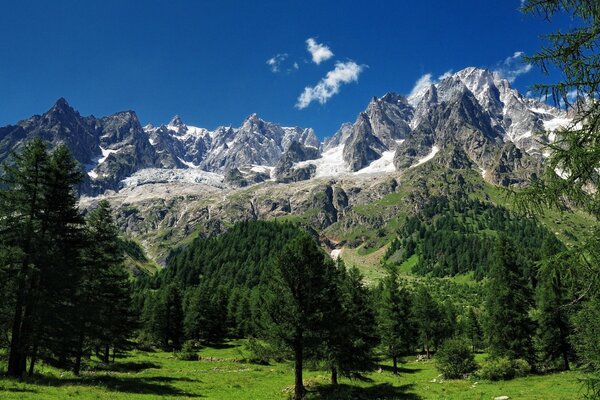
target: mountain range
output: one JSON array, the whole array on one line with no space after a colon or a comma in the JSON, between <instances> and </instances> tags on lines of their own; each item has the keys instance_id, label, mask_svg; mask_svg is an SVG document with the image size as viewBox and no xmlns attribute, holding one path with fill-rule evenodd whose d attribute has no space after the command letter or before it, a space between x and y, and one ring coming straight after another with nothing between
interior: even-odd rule
<instances>
[{"instance_id":1,"label":"mountain range","mask_svg":"<svg viewBox=\"0 0 600 400\"><path fill-rule=\"evenodd\" d=\"M374 97L352 123L344 123L335 134L321 142L312 128L288 127L265 121L253 113L239 127L223 126L212 130L186 125L179 116L160 126L142 125L134 111L124 111L106 117L82 116L61 97L46 113L0 128L0 162L4 161L28 139L39 136L52 145L65 142L85 170L86 178L81 187L82 205L91 206L101 197L109 198L115 205L119 224L130 236L138 238L159 260L165 258L169 244L192 234L210 235L227 229L228 224L247 219L306 217L310 225L322 233L334 224L347 230L362 224L385 224L384 220L370 221L354 211L401 189L404 180L426 165L434 165L441 171L469 171L487 184L521 185L541 169L545 156L544 144L552 141L552 131L568 124L572 120L566 112L521 94L497 74L486 69L466 68L406 97L395 93ZM409 193L416 207L423 190ZM323 239L335 242L340 238L339 232Z\"/></svg>"}]
</instances>

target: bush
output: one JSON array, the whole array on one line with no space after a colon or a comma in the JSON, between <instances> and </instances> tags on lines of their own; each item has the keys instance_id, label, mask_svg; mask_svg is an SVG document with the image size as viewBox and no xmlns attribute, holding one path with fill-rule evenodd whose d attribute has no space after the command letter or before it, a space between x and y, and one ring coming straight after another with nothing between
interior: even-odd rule
<instances>
[{"instance_id":1,"label":"bush","mask_svg":"<svg viewBox=\"0 0 600 400\"><path fill-rule=\"evenodd\" d=\"M274 349L268 344L258 340L254 338L251 338L245 343L244 348L249 354L248 361L252 363L263 365L268 365L271 359L275 359L277 361L282 361L280 356L278 357Z\"/></svg>"},{"instance_id":2,"label":"bush","mask_svg":"<svg viewBox=\"0 0 600 400\"><path fill-rule=\"evenodd\" d=\"M187 361L197 361L199 358L195 342L191 341L186 341L183 345L181 350L175 353L176 358L180 360Z\"/></svg>"},{"instance_id":3,"label":"bush","mask_svg":"<svg viewBox=\"0 0 600 400\"><path fill-rule=\"evenodd\" d=\"M509 380L518 377L527 375L531 371L531 367L529 363L522 359L518 359L512 360L507 357L502 357L498 358L491 358L486 360L477 373L478 378L495 381L498 380Z\"/></svg>"},{"instance_id":4,"label":"bush","mask_svg":"<svg viewBox=\"0 0 600 400\"><path fill-rule=\"evenodd\" d=\"M447 379L455 379L462 378L466 375L474 371L477 367L472 353L469 344L461 339L450 339L445 342L440 347L435 357L437 364L437 368L442 375Z\"/></svg>"}]
</instances>

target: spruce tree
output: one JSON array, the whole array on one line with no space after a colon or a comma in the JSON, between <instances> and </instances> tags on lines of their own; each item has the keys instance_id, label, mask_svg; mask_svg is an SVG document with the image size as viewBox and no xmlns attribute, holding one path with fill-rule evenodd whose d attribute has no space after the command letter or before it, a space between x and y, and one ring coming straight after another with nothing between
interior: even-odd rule
<instances>
[{"instance_id":1,"label":"spruce tree","mask_svg":"<svg viewBox=\"0 0 600 400\"><path fill-rule=\"evenodd\" d=\"M470 307L468 311L466 316L465 327L465 333L467 337L471 344L472 352L475 352L480 346L482 341L483 333L479 318L475 312L474 308Z\"/></svg>"},{"instance_id":2,"label":"spruce tree","mask_svg":"<svg viewBox=\"0 0 600 400\"><path fill-rule=\"evenodd\" d=\"M514 245L506 236L501 236L497 242L494 259L489 269L486 302L487 318L485 328L490 354L494 357L508 357L512 359L522 358L530 362L534 362L534 353L532 341L535 327L529 315L533 303L531 290L528 286L527 278L523 274L522 266L516 258Z\"/></svg>"},{"instance_id":3,"label":"spruce tree","mask_svg":"<svg viewBox=\"0 0 600 400\"><path fill-rule=\"evenodd\" d=\"M32 296L31 283L36 280L36 270L35 259L39 257L38 252L43 249L40 229L41 219L49 160L45 145L39 138L25 144L20 154L13 154L11 162L4 165L4 173L2 177L3 188L0 192L1 238L5 261L4 276L12 280L15 300L12 316L9 353L7 371L8 375L18 377L25 372L29 347L28 329L31 325L32 305Z\"/></svg>"},{"instance_id":4,"label":"spruce tree","mask_svg":"<svg viewBox=\"0 0 600 400\"><path fill-rule=\"evenodd\" d=\"M569 337L572 332L571 325L568 317L567 290L563 285L564 277L563 278L565 265L558 266L552 265L560 262L559 253L563 248L556 238L548 238L545 242L542 251L544 258L536 291L536 298L538 310L537 318L538 332L537 336L544 361L553 362L561 360L563 370L568 370L571 353L571 346L569 342Z\"/></svg>"},{"instance_id":5,"label":"spruce tree","mask_svg":"<svg viewBox=\"0 0 600 400\"><path fill-rule=\"evenodd\" d=\"M105 363L109 362L110 347L114 352L129 348L129 339L135 326L135 318L132 311L131 286L128 273L125 268L123 249L117 228L114 222L110 205L107 200L101 200L96 208L90 212L86 219L88 244L84 252L84 274L79 290L81 316L78 345L78 359L76 363L76 374L83 350L83 340L86 336L94 346L103 350L103 359Z\"/></svg>"},{"instance_id":6,"label":"spruce tree","mask_svg":"<svg viewBox=\"0 0 600 400\"><path fill-rule=\"evenodd\" d=\"M67 366L71 361L77 338L76 329L78 314L78 304L77 291L82 275L82 261L81 252L85 244L84 231L84 220L78 208L78 199L76 188L83 178L80 166L65 145L59 145L51 152L46 179L46 191L44 197L41 231L43 236L43 242L38 244L43 250L37 264L37 281L32 285L37 293L35 297L37 313L33 313L36 322L31 327L32 346L31 353L30 376L33 372L40 346L46 358Z\"/></svg>"},{"instance_id":7,"label":"spruce tree","mask_svg":"<svg viewBox=\"0 0 600 400\"><path fill-rule=\"evenodd\" d=\"M291 352L294 360L295 379L294 400L303 398L304 390L302 375L305 356L309 350L313 350L321 346L329 329L328 325L333 319L331 315L331 302L335 297L335 273L333 262L325 262L325 256L316 243L307 233L302 232L286 244L278 258L265 300L266 317L269 324L265 332L273 343L282 346Z\"/></svg>"},{"instance_id":8,"label":"spruce tree","mask_svg":"<svg viewBox=\"0 0 600 400\"><path fill-rule=\"evenodd\" d=\"M356 267L346 270L343 262L339 260L336 267L337 271L337 301L333 302L332 307L341 306L335 317L335 324L330 325L333 329L328 333L326 343L326 361L331 371L331 384L337 384L338 373L348 377L352 377L363 371L371 370L376 365L373 350L378 341L376 330L375 313L369 291L364 285L362 276Z\"/></svg>"},{"instance_id":9,"label":"spruce tree","mask_svg":"<svg viewBox=\"0 0 600 400\"><path fill-rule=\"evenodd\" d=\"M419 342L426 354L427 358L430 358L432 348L437 346L441 342L444 335L445 325L446 320L443 311L437 302L433 298L424 286L419 286L415 292L413 299L412 313L417 330Z\"/></svg>"},{"instance_id":10,"label":"spruce tree","mask_svg":"<svg viewBox=\"0 0 600 400\"><path fill-rule=\"evenodd\" d=\"M400 285L398 275L395 268L390 268L388 273L383 281L379 309L378 324L381 341L385 347L387 355L393 359L393 370L394 374L398 374L398 358L409 353L415 344L414 342L416 333L413 324L411 312L412 303L410 294L407 289Z\"/></svg>"}]
</instances>

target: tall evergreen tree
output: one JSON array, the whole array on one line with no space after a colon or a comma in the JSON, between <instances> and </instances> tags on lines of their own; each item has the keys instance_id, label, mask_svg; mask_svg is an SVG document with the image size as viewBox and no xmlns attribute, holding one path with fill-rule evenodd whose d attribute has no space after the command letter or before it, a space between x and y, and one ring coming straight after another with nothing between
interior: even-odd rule
<instances>
[{"instance_id":1,"label":"tall evergreen tree","mask_svg":"<svg viewBox=\"0 0 600 400\"><path fill-rule=\"evenodd\" d=\"M465 333L472 346L472 352L475 352L480 346L482 342L483 333L479 318L475 312L474 308L470 307L468 311L466 316L465 327Z\"/></svg>"},{"instance_id":2,"label":"tall evergreen tree","mask_svg":"<svg viewBox=\"0 0 600 400\"><path fill-rule=\"evenodd\" d=\"M76 187L82 180L82 174L80 166L65 145L59 145L51 152L46 180L46 191L44 196L41 232L44 240L37 245L43 249L37 262L37 275L32 288L36 293L33 299L39 303L34 306L34 323L31 327L32 348L30 355L31 360L29 373L32 375L40 347L43 347L45 357L66 366L72 356L76 341L77 297L77 288L80 282L82 269L81 251L85 244L84 231L84 220L79 211Z\"/></svg>"},{"instance_id":3,"label":"tall evergreen tree","mask_svg":"<svg viewBox=\"0 0 600 400\"><path fill-rule=\"evenodd\" d=\"M325 256L312 238L306 233L302 232L285 246L279 257L273 273L269 291L266 295L266 314L270 325L265 332L274 343L281 345L293 353L295 376L294 400L302 399L304 393L303 376L304 357L308 349L316 348L322 344L328 331L328 324L333 320L330 316L331 303L335 296L335 268L332 262L325 262Z\"/></svg>"},{"instance_id":4,"label":"tall evergreen tree","mask_svg":"<svg viewBox=\"0 0 600 400\"><path fill-rule=\"evenodd\" d=\"M327 336L326 345L326 360L331 370L331 384L337 384L338 373L350 377L362 371L371 370L375 365L373 350L378 341L376 329L375 313L369 291L364 285L362 276L356 267L347 270L342 260L337 261L337 281L340 310L335 319L336 323L331 325L332 329Z\"/></svg>"},{"instance_id":5,"label":"tall evergreen tree","mask_svg":"<svg viewBox=\"0 0 600 400\"><path fill-rule=\"evenodd\" d=\"M148 298L145 306L148 307L146 329L154 340L164 349L179 349L181 346L181 341L183 337L183 318L182 301L180 293L177 287L173 284L169 284L159 290Z\"/></svg>"},{"instance_id":6,"label":"tall evergreen tree","mask_svg":"<svg viewBox=\"0 0 600 400\"><path fill-rule=\"evenodd\" d=\"M530 362L534 361L534 354L532 340L535 327L529 315L532 304L532 294L521 266L514 256L515 252L513 243L506 236L501 236L496 246L495 258L490 268L486 302L487 315L486 326L486 334L491 355L496 357L523 358Z\"/></svg>"},{"instance_id":7,"label":"tall evergreen tree","mask_svg":"<svg viewBox=\"0 0 600 400\"><path fill-rule=\"evenodd\" d=\"M563 284L563 269L553 264L560 262L559 252L563 249L558 240L549 238L545 242L543 248L544 262L540 271L540 277L536 292L536 296L538 311L538 338L543 359L552 362L561 359L563 369L568 371L571 352L569 340L571 332L571 325L567 314L568 310L567 291Z\"/></svg>"},{"instance_id":8,"label":"tall evergreen tree","mask_svg":"<svg viewBox=\"0 0 600 400\"><path fill-rule=\"evenodd\" d=\"M84 251L84 265L82 277L78 290L80 314L79 336L77 346L77 358L74 372L78 373L81 359L84 349L84 339L88 338L91 345L103 349L103 359L105 363L109 362L110 347L115 352L130 346L128 340L135 326L135 319L132 311L131 286L128 274L123 263L124 258L123 251L116 226L113 219L110 204L105 200L101 200L96 208L90 212L86 219L88 244Z\"/></svg>"},{"instance_id":9,"label":"tall evergreen tree","mask_svg":"<svg viewBox=\"0 0 600 400\"><path fill-rule=\"evenodd\" d=\"M4 165L4 173L2 177L3 188L0 192L0 210L1 214L3 255L5 259L4 276L13 280L15 302L12 318L7 374L11 376L19 377L25 372L29 347L28 336L28 328L31 324L32 298L31 283L36 280L36 269L35 260L40 257L35 253L40 252L41 234L40 236L41 218L49 160L45 145L39 138L26 144L20 154L14 154L12 163Z\"/></svg>"},{"instance_id":10,"label":"tall evergreen tree","mask_svg":"<svg viewBox=\"0 0 600 400\"><path fill-rule=\"evenodd\" d=\"M417 330L419 342L429 359L431 351L434 347L436 348L446 338L452 336L453 330L453 321L451 321L454 317L452 313L448 314L449 309L443 309L440 305L431 295L425 286L419 286L416 290L413 299L412 313Z\"/></svg>"},{"instance_id":11,"label":"tall evergreen tree","mask_svg":"<svg viewBox=\"0 0 600 400\"><path fill-rule=\"evenodd\" d=\"M413 347L416 333L413 324L411 312L412 303L410 294L407 289L400 285L398 275L395 268L390 268L383 281L379 309L378 323L381 340L386 349L387 355L391 357L393 361L393 370L394 374L398 374L398 358L409 353Z\"/></svg>"}]
</instances>

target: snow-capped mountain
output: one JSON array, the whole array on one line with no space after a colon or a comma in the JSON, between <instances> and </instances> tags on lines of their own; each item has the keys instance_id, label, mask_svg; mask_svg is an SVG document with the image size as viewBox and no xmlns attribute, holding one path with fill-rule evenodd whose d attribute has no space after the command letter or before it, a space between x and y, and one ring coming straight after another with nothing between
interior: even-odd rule
<instances>
[{"instance_id":1,"label":"snow-capped mountain","mask_svg":"<svg viewBox=\"0 0 600 400\"><path fill-rule=\"evenodd\" d=\"M539 133L566 125L570 120L565 112L522 95L496 74L485 69L467 68L443 79L409 98L393 93L373 98L353 124L343 124L336 134L321 143L311 128L287 127L262 120L255 114L250 115L239 127L220 127L213 130L186 125L178 115L165 125L142 127L134 111L120 112L107 117L82 116L62 98L46 113L0 128L0 161L5 160L10 152L19 148L25 140L39 135L51 144L66 143L86 170L88 178L83 187L84 192L91 195L142 184L180 181L202 183L215 187L250 184L269 179L286 182L344 175L383 174L415 167L431 160L453 167L478 169L487 179L504 184L519 183L540 166L543 158L540 148L550 139Z\"/></svg>"},{"instance_id":2,"label":"snow-capped mountain","mask_svg":"<svg viewBox=\"0 0 600 400\"><path fill-rule=\"evenodd\" d=\"M541 133L567 125L570 120L566 112L522 95L496 73L484 69L466 68L417 93L409 98L393 93L389 93L380 98L374 97L352 126L345 123L332 138L325 141L323 156L318 160L299 163L291 167L305 170L310 164L314 166L314 176L333 176L341 174L381 173L411 168L430 160L439 153L439 161L455 167L471 167L479 169L483 175L496 182L507 184L519 183L541 166L542 159L541 148L550 139Z\"/></svg>"}]
</instances>

